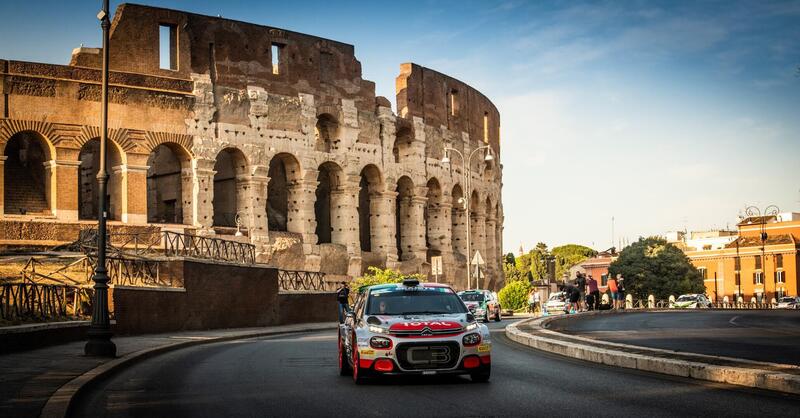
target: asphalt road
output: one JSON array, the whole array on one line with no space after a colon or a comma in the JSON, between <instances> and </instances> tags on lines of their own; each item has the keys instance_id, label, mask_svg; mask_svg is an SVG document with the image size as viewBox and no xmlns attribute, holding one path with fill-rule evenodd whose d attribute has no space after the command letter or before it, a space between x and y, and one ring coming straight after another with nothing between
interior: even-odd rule
<instances>
[{"instance_id":1,"label":"asphalt road","mask_svg":"<svg viewBox=\"0 0 800 418\"><path fill-rule=\"evenodd\" d=\"M73 416L90 417L208 417L361 416L460 417L483 416L647 416L797 416L800 398L784 395L615 368L567 359L526 348L505 338L502 328L509 320L492 326L494 342L492 380L488 383L472 383L467 377L398 378L356 386L350 377L339 377L336 364L336 331L278 336L197 346L148 359L113 376L79 401Z\"/></svg>"},{"instance_id":2,"label":"asphalt road","mask_svg":"<svg viewBox=\"0 0 800 418\"><path fill-rule=\"evenodd\" d=\"M780 310L758 311L739 310L709 311L690 311L638 313L617 315L602 315L551 322L549 328L558 331L607 341L688 352L750 359L761 361L800 365L800 310Z\"/></svg>"}]
</instances>

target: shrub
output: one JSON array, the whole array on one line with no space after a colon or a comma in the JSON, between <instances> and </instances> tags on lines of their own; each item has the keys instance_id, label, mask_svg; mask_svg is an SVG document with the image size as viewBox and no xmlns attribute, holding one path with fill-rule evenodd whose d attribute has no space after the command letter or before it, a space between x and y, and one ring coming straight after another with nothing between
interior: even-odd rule
<instances>
[{"instance_id":1,"label":"shrub","mask_svg":"<svg viewBox=\"0 0 800 418\"><path fill-rule=\"evenodd\" d=\"M526 281L518 280L509 283L501 289L498 295L501 305L505 309L519 310L525 308L527 304L528 295L531 289L530 283Z\"/></svg>"}]
</instances>

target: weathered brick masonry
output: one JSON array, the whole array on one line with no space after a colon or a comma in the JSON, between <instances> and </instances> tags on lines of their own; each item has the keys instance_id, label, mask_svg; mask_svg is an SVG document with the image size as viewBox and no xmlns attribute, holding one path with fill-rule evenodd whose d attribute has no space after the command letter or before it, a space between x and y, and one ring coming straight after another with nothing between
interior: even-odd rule
<instances>
[{"instance_id":1,"label":"weathered brick masonry","mask_svg":"<svg viewBox=\"0 0 800 418\"><path fill-rule=\"evenodd\" d=\"M415 64L403 64L397 80L397 115L386 98L375 96L375 83L361 78L361 66L351 45L276 28L158 8L124 4L116 10L111 30L109 193L109 215L114 225L178 228L208 235L231 235L238 224L257 247L259 261L285 268L358 275L371 265L398 268L405 272L428 272L430 256L442 255L445 263L445 281L465 287L466 221L471 222L473 250L480 250L488 262L487 287L500 287L503 213L501 201L502 172L499 156L499 113L489 99L463 82ZM37 221L54 232L51 222L74 225L96 217L100 86L100 50L80 47L74 51L69 66L0 60L0 214L0 223ZM465 190L463 161L451 154L452 165L440 164L445 146L467 153L486 143L491 146L495 160L487 164L477 157L469 170L473 190ZM17 226L0 229L4 243L21 239ZM470 201L471 213L465 214L459 198ZM165 35L167 50L159 50ZM31 230L31 237L48 235Z\"/></svg>"}]
</instances>

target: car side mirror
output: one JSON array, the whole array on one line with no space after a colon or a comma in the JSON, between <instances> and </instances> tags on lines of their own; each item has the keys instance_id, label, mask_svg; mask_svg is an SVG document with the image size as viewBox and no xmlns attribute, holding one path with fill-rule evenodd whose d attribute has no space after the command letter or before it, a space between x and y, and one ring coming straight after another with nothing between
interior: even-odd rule
<instances>
[{"instance_id":1,"label":"car side mirror","mask_svg":"<svg viewBox=\"0 0 800 418\"><path fill-rule=\"evenodd\" d=\"M345 316L348 318L354 318L355 314L354 311L350 310L346 312Z\"/></svg>"}]
</instances>

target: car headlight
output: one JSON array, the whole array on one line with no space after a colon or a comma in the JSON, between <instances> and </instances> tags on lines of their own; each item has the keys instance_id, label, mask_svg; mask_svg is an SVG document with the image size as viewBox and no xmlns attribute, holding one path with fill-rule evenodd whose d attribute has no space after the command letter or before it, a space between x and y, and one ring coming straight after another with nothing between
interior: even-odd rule
<instances>
[{"instance_id":1,"label":"car headlight","mask_svg":"<svg viewBox=\"0 0 800 418\"><path fill-rule=\"evenodd\" d=\"M478 324L473 322L468 325L467 326L465 330L468 331L470 331L478 328Z\"/></svg>"},{"instance_id":2,"label":"car headlight","mask_svg":"<svg viewBox=\"0 0 800 418\"><path fill-rule=\"evenodd\" d=\"M375 336L370 339L370 347L377 349L390 349L392 346L392 341L388 338Z\"/></svg>"},{"instance_id":3,"label":"car headlight","mask_svg":"<svg viewBox=\"0 0 800 418\"><path fill-rule=\"evenodd\" d=\"M370 333L383 334L388 334L388 329L378 326L374 325L370 325L368 329Z\"/></svg>"},{"instance_id":4,"label":"car headlight","mask_svg":"<svg viewBox=\"0 0 800 418\"><path fill-rule=\"evenodd\" d=\"M462 338L462 342L464 346L473 346L477 345L481 342L481 338L480 334L476 333L471 333L466 335Z\"/></svg>"}]
</instances>

